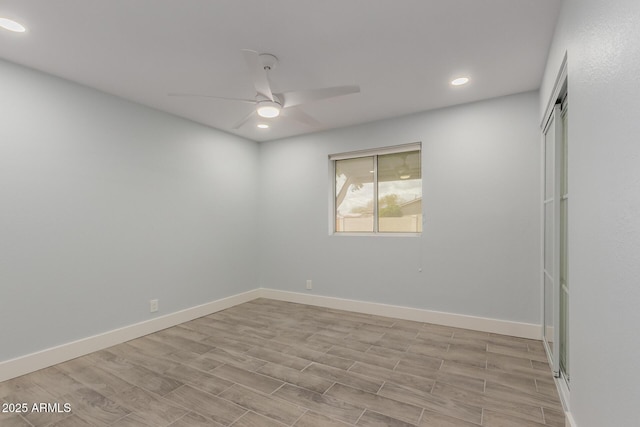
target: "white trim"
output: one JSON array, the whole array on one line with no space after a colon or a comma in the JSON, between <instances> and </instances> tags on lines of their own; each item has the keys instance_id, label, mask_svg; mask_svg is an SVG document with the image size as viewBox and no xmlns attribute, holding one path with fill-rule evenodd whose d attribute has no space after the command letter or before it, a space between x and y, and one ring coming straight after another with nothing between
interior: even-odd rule
<instances>
[{"instance_id":1,"label":"white trim","mask_svg":"<svg viewBox=\"0 0 640 427\"><path fill-rule=\"evenodd\" d=\"M328 176L330 184L328 190L328 216L330 220L328 222L328 234L331 235L335 233L336 225L336 183L335 173L336 173L335 165L335 161L329 161L328 164L329 168L329 172Z\"/></svg>"},{"instance_id":2,"label":"white trim","mask_svg":"<svg viewBox=\"0 0 640 427\"><path fill-rule=\"evenodd\" d=\"M42 369L152 333L262 297L265 298L388 317L423 322L532 339L541 340L540 325L516 322L420 309L408 307L291 292L272 289L259 288L142 322L116 329L9 360L0 362L0 382Z\"/></svg>"},{"instance_id":3,"label":"white trim","mask_svg":"<svg viewBox=\"0 0 640 427\"><path fill-rule=\"evenodd\" d=\"M442 312L392 305L307 294L264 288L260 291L260 297L278 300L362 313L435 324L454 327L539 340L541 339L541 329L539 324L532 324Z\"/></svg>"},{"instance_id":4,"label":"white trim","mask_svg":"<svg viewBox=\"0 0 640 427\"><path fill-rule=\"evenodd\" d=\"M539 242L541 243L539 249L539 288L540 294L539 298L540 304L540 320L541 318L540 332L543 344L549 355L547 347L548 344L545 337L545 327L546 323L545 312L545 247L544 243L545 235L545 205L547 202L545 199L546 194L545 155L545 135L542 131L539 138L541 138L539 158L540 164L539 187L539 198L544 202L539 205ZM549 363L550 367L553 364Z\"/></svg>"},{"instance_id":5,"label":"white trim","mask_svg":"<svg viewBox=\"0 0 640 427\"><path fill-rule=\"evenodd\" d=\"M569 387L566 376L561 372L559 377L555 377L555 382L561 402L565 411L569 411L569 404L570 392Z\"/></svg>"},{"instance_id":6,"label":"white trim","mask_svg":"<svg viewBox=\"0 0 640 427\"><path fill-rule=\"evenodd\" d=\"M332 232L330 236L343 237L404 237L422 237L422 232L407 233L389 232Z\"/></svg>"},{"instance_id":7,"label":"white trim","mask_svg":"<svg viewBox=\"0 0 640 427\"><path fill-rule=\"evenodd\" d=\"M9 360L0 362L0 382L79 357L115 345L152 333L204 316L247 302L259 297L260 289L250 291L224 298L138 323L109 331L96 335L78 340Z\"/></svg>"},{"instance_id":8,"label":"white trim","mask_svg":"<svg viewBox=\"0 0 640 427\"><path fill-rule=\"evenodd\" d=\"M571 412L565 412L565 427L577 427L577 424L574 419Z\"/></svg>"},{"instance_id":9,"label":"white trim","mask_svg":"<svg viewBox=\"0 0 640 427\"><path fill-rule=\"evenodd\" d=\"M552 114L553 109L556 102L559 97L565 82L568 77L567 52L565 51L561 65L555 80L554 87L552 94L547 103L547 105L541 121L540 127L544 130L545 129Z\"/></svg>"}]
</instances>

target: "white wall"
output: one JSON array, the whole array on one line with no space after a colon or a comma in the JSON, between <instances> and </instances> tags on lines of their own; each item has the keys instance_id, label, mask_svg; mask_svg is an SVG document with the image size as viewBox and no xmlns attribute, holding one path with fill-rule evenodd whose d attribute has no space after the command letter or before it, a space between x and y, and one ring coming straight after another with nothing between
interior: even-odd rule
<instances>
[{"instance_id":1,"label":"white wall","mask_svg":"<svg viewBox=\"0 0 640 427\"><path fill-rule=\"evenodd\" d=\"M640 394L640 333L640 200L640 3L636 0L565 0L554 39L541 91L541 110L546 106L564 53L568 53L569 109L569 249L571 374L570 409L578 426L589 427L638 425Z\"/></svg>"},{"instance_id":2,"label":"white wall","mask_svg":"<svg viewBox=\"0 0 640 427\"><path fill-rule=\"evenodd\" d=\"M261 144L260 269L262 287L305 293L305 279L313 279L315 294L529 323L540 323L539 255L539 164L538 93L532 92L353 127ZM408 143L423 142L423 206L425 221L423 237L363 237L329 236L329 154Z\"/></svg>"},{"instance_id":3,"label":"white wall","mask_svg":"<svg viewBox=\"0 0 640 427\"><path fill-rule=\"evenodd\" d=\"M257 144L0 60L0 361L256 288L258 283L256 237L258 148ZM149 299L160 299L160 313L149 314Z\"/></svg>"}]
</instances>

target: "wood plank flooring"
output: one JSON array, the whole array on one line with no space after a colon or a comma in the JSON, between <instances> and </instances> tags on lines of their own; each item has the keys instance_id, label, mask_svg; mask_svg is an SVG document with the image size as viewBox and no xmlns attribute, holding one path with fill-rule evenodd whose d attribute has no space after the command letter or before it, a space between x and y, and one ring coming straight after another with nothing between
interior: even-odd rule
<instances>
[{"instance_id":1,"label":"wood plank flooring","mask_svg":"<svg viewBox=\"0 0 640 427\"><path fill-rule=\"evenodd\" d=\"M229 309L0 384L0 403L28 403L28 413L0 413L0 424L4 427L75 427L83 426L144 427L167 427L232 426L239 427L382 426L493 427L564 426L564 416L541 342L537 341L264 299L258 299ZM72 412L32 412L32 403L70 403Z\"/></svg>"}]
</instances>

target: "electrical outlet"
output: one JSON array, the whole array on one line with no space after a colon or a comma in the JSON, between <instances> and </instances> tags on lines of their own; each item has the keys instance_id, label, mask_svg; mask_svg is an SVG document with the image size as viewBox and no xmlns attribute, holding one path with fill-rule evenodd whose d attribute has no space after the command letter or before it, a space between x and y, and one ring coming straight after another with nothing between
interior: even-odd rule
<instances>
[{"instance_id":1,"label":"electrical outlet","mask_svg":"<svg viewBox=\"0 0 640 427\"><path fill-rule=\"evenodd\" d=\"M157 299L153 299L151 300L150 301L150 312L157 312L159 309L159 300Z\"/></svg>"},{"instance_id":2,"label":"electrical outlet","mask_svg":"<svg viewBox=\"0 0 640 427\"><path fill-rule=\"evenodd\" d=\"M309 278L306 282L306 288L307 290L311 290L312 288L312 280L310 279Z\"/></svg>"}]
</instances>

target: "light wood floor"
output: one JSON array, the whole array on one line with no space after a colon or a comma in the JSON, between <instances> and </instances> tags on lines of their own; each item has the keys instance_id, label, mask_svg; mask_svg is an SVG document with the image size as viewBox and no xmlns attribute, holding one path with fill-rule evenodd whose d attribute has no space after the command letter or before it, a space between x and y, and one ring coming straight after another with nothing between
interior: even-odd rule
<instances>
[{"instance_id":1,"label":"light wood floor","mask_svg":"<svg viewBox=\"0 0 640 427\"><path fill-rule=\"evenodd\" d=\"M0 403L70 403L71 413L30 413L24 415L0 413L0 425L4 427L27 426L148 426L156 427L225 426L245 427L372 426L564 426L564 417L541 343L537 341L263 299L251 302L0 384Z\"/></svg>"}]
</instances>

